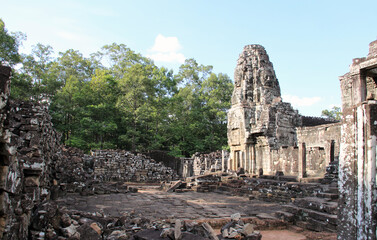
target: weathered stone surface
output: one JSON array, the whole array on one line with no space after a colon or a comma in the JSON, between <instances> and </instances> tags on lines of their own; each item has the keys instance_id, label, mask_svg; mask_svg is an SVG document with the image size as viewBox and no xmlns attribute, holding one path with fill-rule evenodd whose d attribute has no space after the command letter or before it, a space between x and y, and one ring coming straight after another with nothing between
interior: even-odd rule
<instances>
[{"instance_id":1,"label":"weathered stone surface","mask_svg":"<svg viewBox=\"0 0 377 240\"><path fill-rule=\"evenodd\" d=\"M377 115L377 40L369 44L369 53L367 57L353 59L353 62L348 73L340 77L340 82L342 94L343 121L342 126L341 151L339 159L339 208L342 210L338 212L339 227L338 225L338 239L346 240L355 239L376 239L377 213L376 163Z\"/></svg>"},{"instance_id":2,"label":"weathered stone surface","mask_svg":"<svg viewBox=\"0 0 377 240\"><path fill-rule=\"evenodd\" d=\"M177 219L175 222L174 231L174 239L176 240L180 240L182 237L182 232L181 230L182 224L181 220Z\"/></svg>"},{"instance_id":3,"label":"weathered stone surface","mask_svg":"<svg viewBox=\"0 0 377 240\"><path fill-rule=\"evenodd\" d=\"M282 101L279 84L272 65L264 48L259 45L247 45L239 57L234 76L235 82L232 100L232 107L228 113L228 142L231 148L230 159L226 164L228 169L235 171L243 168L249 175L273 175L277 172L281 172L285 175L295 176L299 178L310 177L324 177L327 165L339 157L340 132L340 125L321 118L303 117L288 103Z\"/></svg>"},{"instance_id":4,"label":"weathered stone surface","mask_svg":"<svg viewBox=\"0 0 377 240\"><path fill-rule=\"evenodd\" d=\"M229 156L229 152L222 150L223 151L219 151L208 153L196 153L192 156L193 162L193 175L195 176L208 174L211 172L222 171L226 171L227 169L225 163L228 160Z\"/></svg>"},{"instance_id":5,"label":"weathered stone surface","mask_svg":"<svg viewBox=\"0 0 377 240\"><path fill-rule=\"evenodd\" d=\"M6 225L2 234L3 239L23 239L27 238L29 226L33 208L41 202L48 199L50 195L51 177L52 170L51 165L60 146L60 135L54 130L51 122L51 118L47 112L47 107L41 104L18 101L9 101L6 105L6 109L1 110L2 114L6 117L7 121L2 126L1 130L5 133L1 135L2 148L0 151L4 160L1 164L2 165L1 180L1 189L7 195L1 195L0 206L2 217L5 221Z\"/></svg>"},{"instance_id":6,"label":"weathered stone surface","mask_svg":"<svg viewBox=\"0 0 377 240\"><path fill-rule=\"evenodd\" d=\"M294 146L296 141L296 135L292 128L301 125L301 119L297 111L293 110L290 104L282 102L281 98L280 89L273 67L265 50L261 45L249 45L245 47L238 60L234 75L235 85L232 100L232 107L229 111L228 116L228 140L231 150L229 168L235 170L241 167L251 173L256 173L261 168L267 173L272 173L274 170L270 163L265 161L268 157L271 150L277 150L283 146Z\"/></svg>"},{"instance_id":7,"label":"weathered stone surface","mask_svg":"<svg viewBox=\"0 0 377 240\"><path fill-rule=\"evenodd\" d=\"M205 221L202 225L203 227L206 231L209 237L209 239L213 240L217 240L219 239L216 234L212 227L206 222Z\"/></svg>"}]
</instances>

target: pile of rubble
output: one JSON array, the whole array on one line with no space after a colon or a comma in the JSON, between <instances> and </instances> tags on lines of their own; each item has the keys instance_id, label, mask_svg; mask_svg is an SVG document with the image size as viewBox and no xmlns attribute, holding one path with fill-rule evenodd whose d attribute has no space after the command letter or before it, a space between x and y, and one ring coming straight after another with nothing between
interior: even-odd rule
<instances>
[{"instance_id":1,"label":"pile of rubble","mask_svg":"<svg viewBox=\"0 0 377 240\"><path fill-rule=\"evenodd\" d=\"M152 221L134 212L125 213L119 217L106 216L103 212L97 212L93 213L74 210L69 210L64 207L60 207L55 201L50 201L42 204L34 211L30 227L31 239L44 239L48 240L57 239L83 240L88 239L92 240L103 239L107 240L124 239L146 240L155 239L173 239L171 240L186 239L196 240L205 239L229 239L260 240L262 236L259 232L254 230L255 226L252 224L243 222L239 213L233 214L230 221L221 228L221 232L215 231L209 223L178 219L172 220L166 220Z\"/></svg>"},{"instance_id":2,"label":"pile of rubble","mask_svg":"<svg viewBox=\"0 0 377 240\"><path fill-rule=\"evenodd\" d=\"M67 192L71 193L76 192L86 195L113 193L122 193L135 190L128 187L123 183L128 182L144 182L153 183L163 181L171 181L179 178L177 173L172 169L144 155L140 154L135 155L130 152L119 150L96 150L92 151L91 155L84 154L81 150L73 148L62 148L60 154L61 156L55 164L54 179L57 184L54 189L57 189L58 195Z\"/></svg>"},{"instance_id":3,"label":"pile of rubble","mask_svg":"<svg viewBox=\"0 0 377 240\"><path fill-rule=\"evenodd\" d=\"M90 157L86 155L86 161L94 161L94 179L98 179L103 182L112 181L139 182L152 182L169 181L177 179L178 176L174 170L169 167L165 167L162 163L157 162L146 155L140 154L135 155L130 152L119 150L94 150Z\"/></svg>"}]
</instances>

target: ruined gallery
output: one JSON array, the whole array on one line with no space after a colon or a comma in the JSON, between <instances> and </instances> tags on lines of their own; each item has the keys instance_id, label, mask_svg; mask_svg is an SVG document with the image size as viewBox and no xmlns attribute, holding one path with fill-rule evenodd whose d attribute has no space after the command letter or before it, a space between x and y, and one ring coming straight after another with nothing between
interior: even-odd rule
<instances>
[{"instance_id":1,"label":"ruined gallery","mask_svg":"<svg viewBox=\"0 0 377 240\"><path fill-rule=\"evenodd\" d=\"M53 127L47 106L37 103L9 99L12 77L10 67L0 67L0 128L1 150L0 179L0 235L3 239L278 239L277 236L288 236L283 239L376 239L377 212L376 165L377 119L377 40L369 44L369 53L366 57L353 59L349 72L340 77L343 117L342 121L338 122L321 118L302 116L281 98L280 86L266 51L262 45L251 45L245 46L237 62L234 74L234 91L232 97L232 106L228 113L228 140L230 152L197 153L191 158L176 159L161 153L137 154L122 150L95 150L88 154L76 149L60 145L60 135Z\"/></svg>"}]
</instances>

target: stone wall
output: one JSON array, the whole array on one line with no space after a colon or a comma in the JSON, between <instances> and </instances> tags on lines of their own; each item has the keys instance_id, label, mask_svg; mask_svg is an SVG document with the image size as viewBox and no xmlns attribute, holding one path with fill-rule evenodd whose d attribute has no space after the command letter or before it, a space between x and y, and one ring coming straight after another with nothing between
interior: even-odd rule
<instances>
[{"instance_id":1,"label":"stone wall","mask_svg":"<svg viewBox=\"0 0 377 240\"><path fill-rule=\"evenodd\" d=\"M184 174L183 173L182 159L169 155L168 152L164 151L157 150L153 150L142 154L150 157L158 162L160 162L165 166L169 167L173 169L180 175Z\"/></svg>"},{"instance_id":2,"label":"stone wall","mask_svg":"<svg viewBox=\"0 0 377 240\"><path fill-rule=\"evenodd\" d=\"M227 168L226 163L229 157L229 153L227 151L221 150L223 151L217 150L219 151L208 153L196 153L192 156L193 162L193 175L196 176L218 171L226 171Z\"/></svg>"},{"instance_id":3,"label":"stone wall","mask_svg":"<svg viewBox=\"0 0 377 240\"><path fill-rule=\"evenodd\" d=\"M96 150L91 152L91 157L86 156L86 161L94 161L94 179L99 180L102 182L114 181L131 182L155 182L176 180L178 176L176 172L172 168L164 166L163 164L152 159L142 154L132 154L131 152L115 150Z\"/></svg>"},{"instance_id":4,"label":"stone wall","mask_svg":"<svg viewBox=\"0 0 377 240\"><path fill-rule=\"evenodd\" d=\"M0 67L1 77L2 98L1 107L2 124L1 135L1 173L0 177L1 181L0 198L0 233L3 239L27 239L30 217L34 207L44 200L49 198L52 183L51 174L51 162L55 160L56 154L60 146L59 143L60 135L52 128L51 118L47 112L46 106L34 103L15 101L7 101L5 95L9 95L10 73L10 69L5 67Z\"/></svg>"},{"instance_id":5,"label":"stone wall","mask_svg":"<svg viewBox=\"0 0 377 240\"><path fill-rule=\"evenodd\" d=\"M369 53L367 57L354 59L350 68L350 72L340 77L340 82L342 94L343 121L342 125L341 146L339 161L339 208L342 209L338 214L338 219L340 223L338 229L338 239L346 240L357 239L376 239L377 211L376 166L377 117L377 40L369 44Z\"/></svg>"},{"instance_id":6,"label":"stone wall","mask_svg":"<svg viewBox=\"0 0 377 240\"><path fill-rule=\"evenodd\" d=\"M298 145L301 152L298 159L299 167L298 171L300 177L324 177L325 171L326 173L326 168L331 162L339 160L340 146L340 137L341 123L332 123L323 125L308 127L301 127L297 128L298 141Z\"/></svg>"}]
</instances>

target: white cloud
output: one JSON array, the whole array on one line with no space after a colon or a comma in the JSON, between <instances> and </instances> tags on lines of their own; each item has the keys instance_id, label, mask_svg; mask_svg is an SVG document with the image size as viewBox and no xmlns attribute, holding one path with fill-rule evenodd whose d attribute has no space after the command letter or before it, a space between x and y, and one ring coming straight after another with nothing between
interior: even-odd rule
<instances>
[{"instance_id":1,"label":"white cloud","mask_svg":"<svg viewBox=\"0 0 377 240\"><path fill-rule=\"evenodd\" d=\"M170 52L168 53L158 53L147 55L147 56L155 61L160 62L173 62L184 63L185 59L184 55L182 53Z\"/></svg>"},{"instance_id":2,"label":"white cloud","mask_svg":"<svg viewBox=\"0 0 377 240\"><path fill-rule=\"evenodd\" d=\"M179 63L184 63L185 59L185 56L181 53L179 52L182 48L179 42L177 37L166 37L161 34L158 34L155 40L153 47L149 50L150 54L147 54L147 56L157 62Z\"/></svg>"},{"instance_id":3,"label":"white cloud","mask_svg":"<svg viewBox=\"0 0 377 240\"><path fill-rule=\"evenodd\" d=\"M152 47L151 51L156 52L170 53L171 52L178 52L181 48L181 46L179 42L177 37L166 37L159 33L155 40L154 46Z\"/></svg>"},{"instance_id":4,"label":"white cloud","mask_svg":"<svg viewBox=\"0 0 377 240\"><path fill-rule=\"evenodd\" d=\"M299 107L306 107L311 106L321 101L322 100L321 97L301 97L290 95L283 95L282 97L284 102L290 102L293 106L294 107L298 108Z\"/></svg>"}]
</instances>

